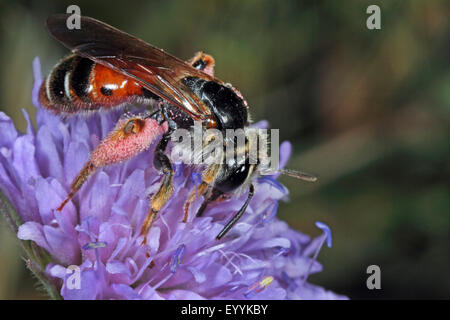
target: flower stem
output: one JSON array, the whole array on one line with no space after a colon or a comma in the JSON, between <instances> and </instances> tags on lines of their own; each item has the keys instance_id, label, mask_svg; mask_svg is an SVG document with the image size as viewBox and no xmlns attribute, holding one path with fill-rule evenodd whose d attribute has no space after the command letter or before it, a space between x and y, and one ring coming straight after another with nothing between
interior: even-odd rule
<instances>
[{"instance_id":1,"label":"flower stem","mask_svg":"<svg viewBox=\"0 0 450 320\"><path fill-rule=\"evenodd\" d=\"M25 253L26 258L25 259L27 267L34 275L38 279L50 298L55 300L62 299L55 285L47 278L44 271L46 266L50 259L50 255L43 249L36 246L30 241L19 240L19 242ZM5 217L12 231L17 236L19 226L23 223L20 217L9 201L0 190L0 211Z\"/></svg>"}]
</instances>

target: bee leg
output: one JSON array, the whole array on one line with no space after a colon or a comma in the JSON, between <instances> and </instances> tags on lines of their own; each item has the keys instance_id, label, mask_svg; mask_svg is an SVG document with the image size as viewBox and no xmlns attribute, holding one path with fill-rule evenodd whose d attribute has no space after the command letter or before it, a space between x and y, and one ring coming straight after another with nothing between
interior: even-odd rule
<instances>
[{"instance_id":1,"label":"bee leg","mask_svg":"<svg viewBox=\"0 0 450 320\"><path fill-rule=\"evenodd\" d=\"M221 170L221 166L217 164L213 164L208 167L202 174L202 182L196 191L196 188L192 191L187 200L184 207L184 217L183 222L187 221L189 210L190 205L192 204L195 199L196 192L199 195L204 195L205 199L210 198L212 190L212 186L217 177Z\"/></svg>"},{"instance_id":2,"label":"bee leg","mask_svg":"<svg viewBox=\"0 0 450 320\"><path fill-rule=\"evenodd\" d=\"M188 198L185 203L184 208L184 216L182 222L186 223L188 218L189 213L189 209L191 205L194 201L197 193L197 188L193 188L188 197Z\"/></svg>"},{"instance_id":3,"label":"bee leg","mask_svg":"<svg viewBox=\"0 0 450 320\"><path fill-rule=\"evenodd\" d=\"M202 204L197 212L196 217L201 217L203 214L208 205L211 203L219 200L219 198L221 199L225 199L224 197L224 193L218 190L219 189L212 188L212 189L205 198L204 202Z\"/></svg>"},{"instance_id":4,"label":"bee leg","mask_svg":"<svg viewBox=\"0 0 450 320\"><path fill-rule=\"evenodd\" d=\"M73 197L76 193L96 170L105 166L125 161L148 148L155 138L164 132L161 125L162 121L158 118L161 112L159 110L146 117L142 117L138 116L131 118L126 121L119 121L116 126L100 143L91 153L89 159L82 169L74 179L70 187L70 192L66 198L56 210L61 212L64 207ZM150 128L150 130L144 130L144 128ZM124 149L128 152L123 152Z\"/></svg>"},{"instance_id":5,"label":"bee leg","mask_svg":"<svg viewBox=\"0 0 450 320\"><path fill-rule=\"evenodd\" d=\"M209 198L210 194L211 188L207 183L203 181L198 188L195 187L191 192L184 206L184 215L183 222L186 222L188 218L189 211L190 205L194 202L196 195L205 195L205 199Z\"/></svg>"},{"instance_id":6,"label":"bee leg","mask_svg":"<svg viewBox=\"0 0 450 320\"><path fill-rule=\"evenodd\" d=\"M219 240L228 233L228 232L237 222L242 216L254 194L254 187L252 183L249 188L249 192L246 200L244 204L231 220L230 220L220 232L215 239Z\"/></svg>"},{"instance_id":7,"label":"bee leg","mask_svg":"<svg viewBox=\"0 0 450 320\"><path fill-rule=\"evenodd\" d=\"M173 192L173 185L172 178L174 173L172 165L168 157L163 153L166 147L169 140L170 136L169 134L165 134L159 143L155 152L154 163L155 168L161 172L162 172L164 176L162 182L158 191L151 197L149 210L140 231L140 236L145 236L141 245L145 245L147 241L147 235L149 230L156 215L162 208L167 202L170 198Z\"/></svg>"},{"instance_id":8,"label":"bee leg","mask_svg":"<svg viewBox=\"0 0 450 320\"><path fill-rule=\"evenodd\" d=\"M83 167L82 169L75 178L70 187L70 191L66 198L60 205L56 210L60 212L61 211L62 211L64 207L73 197L82 186L87 180L93 172L97 169L91 161L88 161Z\"/></svg>"},{"instance_id":9,"label":"bee leg","mask_svg":"<svg viewBox=\"0 0 450 320\"><path fill-rule=\"evenodd\" d=\"M190 206L193 202L194 201L197 194L200 195L204 195L204 196L206 200L203 202L201 207L203 207L204 203L211 197L211 193L212 189L209 184L203 181L199 187L192 190L184 206L184 215L183 222L186 222L188 218L189 210ZM198 217L198 211L196 217Z\"/></svg>"}]
</instances>

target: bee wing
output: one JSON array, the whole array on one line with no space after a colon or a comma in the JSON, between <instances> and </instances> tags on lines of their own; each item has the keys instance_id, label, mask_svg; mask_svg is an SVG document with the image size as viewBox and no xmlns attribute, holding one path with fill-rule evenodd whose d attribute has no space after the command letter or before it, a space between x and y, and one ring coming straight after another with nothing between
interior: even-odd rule
<instances>
[{"instance_id":1,"label":"bee wing","mask_svg":"<svg viewBox=\"0 0 450 320\"><path fill-rule=\"evenodd\" d=\"M185 111L196 120L203 120L212 115L210 109L180 80L190 76L209 80L220 81L193 67L181 60L137 38L93 18L80 16L80 29L68 29L67 24L70 15L66 14L51 15L47 20L47 28L53 36L76 54L90 59L100 64L110 68L135 80L153 93Z\"/></svg>"}]
</instances>

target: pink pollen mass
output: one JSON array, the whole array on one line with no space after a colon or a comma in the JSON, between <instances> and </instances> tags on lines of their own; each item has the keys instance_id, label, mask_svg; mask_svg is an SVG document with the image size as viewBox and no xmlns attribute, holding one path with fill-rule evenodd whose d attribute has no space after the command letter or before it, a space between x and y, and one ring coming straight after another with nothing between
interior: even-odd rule
<instances>
[{"instance_id":1,"label":"pink pollen mass","mask_svg":"<svg viewBox=\"0 0 450 320\"><path fill-rule=\"evenodd\" d=\"M155 139L160 135L167 131L168 127L166 122L161 125L154 119L149 118L147 119L141 119L143 124L138 133L123 134L124 126L131 120L129 119L119 121L115 128L98 146L91 154L91 162L96 168L104 166L118 163L129 159L143 151L147 150Z\"/></svg>"}]
</instances>

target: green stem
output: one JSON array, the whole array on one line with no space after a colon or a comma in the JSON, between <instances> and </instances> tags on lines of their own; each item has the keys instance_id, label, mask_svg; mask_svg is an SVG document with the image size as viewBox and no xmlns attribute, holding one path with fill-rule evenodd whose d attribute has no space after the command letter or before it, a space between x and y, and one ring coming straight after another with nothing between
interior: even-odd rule
<instances>
[{"instance_id":1,"label":"green stem","mask_svg":"<svg viewBox=\"0 0 450 320\"><path fill-rule=\"evenodd\" d=\"M25 260L28 268L40 282L51 299L62 299L55 285L49 281L44 271L46 266L51 259L49 253L45 250L37 246L30 241L18 240L25 254L26 258ZM23 222L12 205L2 192L0 190L0 211L5 217L13 233L17 236L18 228Z\"/></svg>"}]
</instances>

